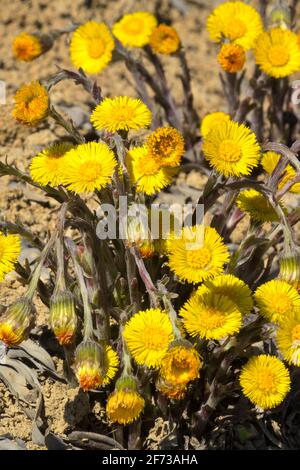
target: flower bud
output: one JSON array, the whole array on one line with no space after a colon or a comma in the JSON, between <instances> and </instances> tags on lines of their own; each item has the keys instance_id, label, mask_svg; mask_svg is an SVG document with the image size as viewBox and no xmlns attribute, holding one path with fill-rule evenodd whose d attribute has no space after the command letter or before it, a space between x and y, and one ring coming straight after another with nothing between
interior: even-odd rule
<instances>
[{"instance_id":1,"label":"flower bud","mask_svg":"<svg viewBox=\"0 0 300 470\"><path fill-rule=\"evenodd\" d=\"M101 345L92 340L85 340L79 344L75 352L75 364L74 364L76 376L79 382L81 388L85 391L100 388L105 377L105 351Z\"/></svg>"},{"instance_id":2,"label":"flower bud","mask_svg":"<svg viewBox=\"0 0 300 470\"><path fill-rule=\"evenodd\" d=\"M139 417L145 405L145 401L139 393L137 388L137 382L135 378L131 376L123 376L116 382L115 391L108 397L106 411L109 418L112 422L116 422L120 424L129 424Z\"/></svg>"},{"instance_id":3,"label":"flower bud","mask_svg":"<svg viewBox=\"0 0 300 470\"><path fill-rule=\"evenodd\" d=\"M272 26L276 26L285 29L289 28L291 24L291 14L290 9L286 6L277 6L272 9L270 16L270 22Z\"/></svg>"},{"instance_id":4,"label":"flower bud","mask_svg":"<svg viewBox=\"0 0 300 470\"><path fill-rule=\"evenodd\" d=\"M279 261L280 270L279 271L279 278L287 282L300 291L300 254L296 253L295 255L286 256L282 256Z\"/></svg>"},{"instance_id":5,"label":"flower bud","mask_svg":"<svg viewBox=\"0 0 300 470\"><path fill-rule=\"evenodd\" d=\"M144 226L143 221L139 219L139 217L135 218L131 217L133 218L129 218L126 233L126 238L127 238L126 242L129 247L133 246L137 247L140 253L143 258L148 258L153 256L155 252L154 244L151 238L150 230L147 226L147 219Z\"/></svg>"},{"instance_id":6,"label":"flower bud","mask_svg":"<svg viewBox=\"0 0 300 470\"><path fill-rule=\"evenodd\" d=\"M23 341L27 339L34 323L34 316L35 310L31 301L25 297L24 297L11 304L0 318L0 340L8 346L14 346L18 345Z\"/></svg>"},{"instance_id":7,"label":"flower bud","mask_svg":"<svg viewBox=\"0 0 300 470\"><path fill-rule=\"evenodd\" d=\"M71 292L67 291L62 291L52 297L50 307L50 325L60 345L67 345L71 344L74 340L76 332L77 326L77 317L75 307L75 303L74 298Z\"/></svg>"}]
</instances>

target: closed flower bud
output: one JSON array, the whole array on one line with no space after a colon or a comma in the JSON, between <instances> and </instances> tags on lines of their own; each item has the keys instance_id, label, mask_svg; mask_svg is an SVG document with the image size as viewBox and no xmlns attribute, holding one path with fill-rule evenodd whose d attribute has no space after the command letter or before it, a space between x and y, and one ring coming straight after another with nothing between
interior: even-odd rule
<instances>
[{"instance_id":1,"label":"closed flower bud","mask_svg":"<svg viewBox=\"0 0 300 470\"><path fill-rule=\"evenodd\" d=\"M153 256L155 252L154 244L151 238L150 230L147 226L147 217L145 222L137 217L138 218L129 218L126 233L126 238L127 238L126 242L129 247L133 246L137 247L140 253L143 258L148 258Z\"/></svg>"},{"instance_id":2,"label":"closed flower bud","mask_svg":"<svg viewBox=\"0 0 300 470\"><path fill-rule=\"evenodd\" d=\"M279 278L289 283L299 291L300 289L300 254L296 253L295 255L285 256L281 256L279 263L280 268L279 273Z\"/></svg>"},{"instance_id":3,"label":"closed flower bud","mask_svg":"<svg viewBox=\"0 0 300 470\"><path fill-rule=\"evenodd\" d=\"M137 382L135 378L131 376L123 376L116 382L115 391L108 397L106 411L109 418L112 422L116 422L120 424L127 424L131 423L139 417L145 406L145 401L139 393L137 387Z\"/></svg>"},{"instance_id":4,"label":"closed flower bud","mask_svg":"<svg viewBox=\"0 0 300 470\"><path fill-rule=\"evenodd\" d=\"M74 298L71 292L67 291L61 291L56 295L52 297L50 307L50 325L60 345L68 345L72 343L74 339L76 333L77 325L77 316L76 314Z\"/></svg>"},{"instance_id":5,"label":"closed flower bud","mask_svg":"<svg viewBox=\"0 0 300 470\"><path fill-rule=\"evenodd\" d=\"M102 384L105 373L105 360L103 347L99 344L92 340L85 340L79 344L75 352L75 372L81 388L85 391L100 388Z\"/></svg>"},{"instance_id":6,"label":"closed flower bud","mask_svg":"<svg viewBox=\"0 0 300 470\"><path fill-rule=\"evenodd\" d=\"M291 16L290 9L286 6L277 6L271 11L270 18L270 22L272 26L278 26L284 29L287 29L291 24Z\"/></svg>"},{"instance_id":7,"label":"closed flower bud","mask_svg":"<svg viewBox=\"0 0 300 470\"><path fill-rule=\"evenodd\" d=\"M0 318L0 340L8 346L14 346L19 345L23 341L27 339L33 326L35 309L31 301L25 297L24 297L11 304Z\"/></svg>"}]
</instances>

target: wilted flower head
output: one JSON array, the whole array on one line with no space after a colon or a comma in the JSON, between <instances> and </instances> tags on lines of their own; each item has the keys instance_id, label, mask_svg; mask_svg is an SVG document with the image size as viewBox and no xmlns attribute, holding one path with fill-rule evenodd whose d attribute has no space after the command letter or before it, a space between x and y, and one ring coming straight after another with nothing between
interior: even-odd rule
<instances>
[{"instance_id":1,"label":"wilted flower head","mask_svg":"<svg viewBox=\"0 0 300 470\"><path fill-rule=\"evenodd\" d=\"M165 24L160 24L155 28L150 37L150 45L153 51L160 54L164 54L168 55L174 53L179 49L180 45L180 39L178 34L176 30L172 27Z\"/></svg>"},{"instance_id":2,"label":"wilted flower head","mask_svg":"<svg viewBox=\"0 0 300 470\"><path fill-rule=\"evenodd\" d=\"M25 297L16 301L8 307L4 314L0 316L0 340L8 346L14 346L19 345L23 341L27 339L34 323L34 318L35 310L31 301Z\"/></svg>"},{"instance_id":3,"label":"wilted flower head","mask_svg":"<svg viewBox=\"0 0 300 470\"><path fill-rule=\"evenodd\" d=\"M182 340L176 340L172 343L171 343L168 350L162 359L161 363L160 372L161 377L167 382L174 385L179 386L185 385L189 382L199 377L199 373L202 363L200 356L196 350L188 341Z\"/></svg>"},{"instance_id":4,"label":"wilted flower head","mask_svg":"<svg viewBox=\"0 0 300 470\"><path fill-rule=\"evenodd\" d=\"M232 44L223 44L220 51L218 55L218 61L224 71L231 73L236 73L242 70L244 66L246 58L245 53L243 47L237 44Z\"/></svg>"},{"instance_id":5,"label":"wilted flower head","mask_svg":"<svg viewBox=\"0 0 300 470\"><path fill-rule=\"evenodd\" d=\"M48 94L46 89L41 83L37 82L32 82L32 83L21 86L14 97L15 103L13 114L14 118L22 123L30 126L34 126L40 123L44 119L48 116L49 108L50 103Z\"/></svg>"},{"instance_id":6,"label":"wilted flower head","mask_svg":"<svg viewBox=\"0 0 300 470\"><path fill-rule=\"evenodd\" d=\"M146 143L148 150L149 154L149 159L153 159L157 161L161 167L171 167L178 166L182 157L184 153L184 140L182 135L177 129L170 127L161 127L152 132L147 139Z\"/></svg>"}]
</instances>

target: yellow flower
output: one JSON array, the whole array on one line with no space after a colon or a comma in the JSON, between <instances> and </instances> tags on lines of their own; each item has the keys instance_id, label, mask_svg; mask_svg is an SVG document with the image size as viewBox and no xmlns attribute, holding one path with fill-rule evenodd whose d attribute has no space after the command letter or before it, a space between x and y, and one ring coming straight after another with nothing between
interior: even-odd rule
<instances>
[{"instance_id":1,"label":"yellow flower","mask_svg":"<svg viewBox=\"0 0 300 470\"><path fill-rule=\"evenodd\" d=\"M202 136L205 137L209 134L209 132L220 124L224 122L229 122L230 120L230 115L226 113L222 112L214 112L206 115L202 120L200 130Z\"/></svg>"},{"instance_id":2,"label":"yellow flower","mask_svg":"<svg viewBox=\"0 0 300 470\"><path fill-rule=\"evenodd\" d=\"M43 45L39 37L35 35L25 33L21 33L14 38L13 43L13 51L14 55L18 60L23 61L29 62L40 56L43 52Z\"/></svg>"},{"instance_id":3,"label":"yellow flower","mask_svg":"<svg viewBox=\"0 0 300 470\"><path fill-rule=\"evenodd\" d=\"M138 312L127 322L123 331L123 335L127 344L130 353L139 365L144 365L148 367L159 367L162 359L174 338L172 326L168 315L166 312L159 309L149 309L147 310Z\"/></svg>"},{"instance_id":4,"label":"yellow flower","mask_svg":"<svg viewBox=\"0 0 300 470\"><path fill-rule=\"evenodd\" d=\"M238 207L241 211L246 212L250 215L252 219L258 222L270 222L279 221L279 216L269 201L265 197L262 193L254 189L247 189L240 192L239 196L237 198L236 203ZM285 210L283 205L280 201L280 206Z\"/></svg>"},{"instance_id":5,"label":"yellow flower","mask_svg":"<svg viewBox=\"0 0 300 470\"><path fill-rule=\"evenodd\" d=\"M243 69L246 60L245 51L241 45L235 44L223 44L220 51L218 55L218 61L224 71L231 73L236 73Z\"/></svg>"},{"instance_id":6,"label":"yellow flower","mask_svg":"<svg viewBox=\"0 0 300 470\"><path fill-rule=\"evenodd\" d=\"M69 190L78 193L92 192L95 190L99 190L111 183L113 174L117 164L113 151L104 143L91 142L79 145L75 148L66 153L60 166L60 175L61 183L67 186Z\"/></svg>"},{"instance_id":7,"label":"yellow flower","mask_svg":"<svg viewBox=\"0 0 300 470\"><path fill-rule=\"evenodd\" d=\"M114 40L110 31L105 23L98 23L94 21L88 21L88 22L80 26L73 34L70 46L70 52L73 65L77 68L82 68L85 72L94 74L98 73L108 65L112 58L112 52L114 48Z\"/></svg>"},{"instance_id":8,"label":"yellow flower","mask_svg":"<svg viewBox=\"0 0 300 470\"><path fill-rule=\"evenodd\" d=\"M14 346L18 345L23 341L27 339L34 323L34 314L35 312L34 307L30 300L24 297L19 299L9 306L5 312L0 318L0 341L4 342L8 346Z\"/></svg>"},{"instance_id":9,"label":"yellow flower","mask_svg":"<svg viewBox=\"0 0 300 470\"><path fill-rule=\"evenodd\" d=\"M254 51L256 62L264 73L275 78L279 78L288 76L300 70L300 51L296 34L291 31L280 28L274 28L267 32L261 34L256 43L255 51Z\"/></svg>"},{"instance_id":10,"label":"yellow flower","mask_svg":"<svg viewBox=\"0 0 300 470\"><path fill-rule=\"evenodd\" d=\"M150 37L150 45L153 51L160 54L166 54L168 55L174 53L179 49L180 45L180 39L178 34L176 30L172 27L164 24L160 24L155 28Z\"/></svg>"},{"instance_id":11,"label":"yellow flower","mask_svg":"<svg viewBox=\"0 0 300 470\"><path fill-rule=\"evenodd\" d=\"M229 260L229 254L227 248L222 239L214 228L208 227L201 225L197 225L192 227L187 226L183 228L180 236L172 237L168 240L167 245L169 260L169 265L171 269L181 280L193 283L201 282L218 275L222 273L224 265Z\"/></svg>"},{"instance_id":12,"label":"yellow flower","mask_svg":"<svg viewBox=\"0 0 300 470\"><path fill-rule=\"evenodd\" d=\"M246 315L250 313L253 307L252 293L249 287L240 279L233 275L229 274L222 274L208 281L207 281L199 287L192 295L201 295L205 294L210 291L229 298L229 299L235 303L242 314Z\"/></svg>"},{"instance_id":13,"label":"yellow flower","mask_svg":"<svg viewBox=\"0 0 300 470\"><path fill-rule=\"evenodd\" d=\"M239 380L244 394L252 403L261 408L266 409L275 407L283 401L290 389L290 378L288 369L284 365L276 356L260 355L251 358L248 362L242 369Z\"/></svg>"},{"instance_id":14,"label":"yellow flower","mask_svg":"<svg viewBox=\"0 0 300 470\"><path fill-rule=\"evenodd\" d=\"M202 366L201 358L195 348L187 341L180 340L182 341L175 341L170 346L168 350L162 359L161 363L160 374L165 381L176 386L181 386L185 385L190 381L194 380L200 376L199 371Z\"/></svg>"},{"instance_id":15,"label":"yellow flower","mask_svg":"<svg viewBox=\"0 0 300 470\"><path fill-rule=\"evenodd\" d=\"M218 340L230 335L237 333L240 329L242 325L242 315L237 306L229 297L212 292L209 292L203 295L193 295L184 305L180 311L180 314L183 318L184 327L191 336L197 336L201 338Z\"/></svg>"},{"instance_id":16,"label":"yellow flower","mask_svg":"<svg viewBox=\"0 0 300 470\"><path fill-rule=\"evenodd\" d=\"M16 263L17 263L19 255L20 255L21 247L20 239L18 235L7 235L7 236L0 232L0 283L4 278L4 276L13 270Z\"/></svg>"},{"instance_id":17,"label":"yellow flower","mask_svg":"<svg viewBox=\"0 0 300 470\"><path fill-rule=\"evenodd\" d=\"M104 129L108 132L116 132L120 130L139 129L147 128L150 125L152 117L152 113L144 103L139 99L135 99L125 96L121 96L113 98L105 98L94 110L91 116L91 121L95 128L99 130Z\"/></svg>"},{"instance_id":18,"label":"yellow flower","mask_svg":"<svg viewBox=\"0 0 300 470\"><path fill-rule=\"evenodd\" d=\"M32 82L31 84L21 86L14 97L15 104L14 108L13 113L14 118L24 124L31 126L35 126L40 122L47 117L49 109L49 97L46 88L38 82Z\"/></svg>"},{"instance_id":19,"label":"yellow flower","mask_svg":"<svg viewBox=\"0 0 300 470\"><path fill-rule=\"evenodd\" d=\"M131 14L127 14L122 17L121 20L114 24L113 29L113 33L117 39L121 42L123 46L136 47L142 47L148 44L152 33L157 24L156 18L151 14L147 12L140 11Z\"/></svg>"},{"instance_id":20,"label":"yellow flower","mask_svg":"<svg viewBox=\"0 0 300 470\"><path fill-rule=\"evenodd\" d=\"M273 151L269 151L264 153L261 160L261 164L264 170L270 175L271 175L281 159L281 155ZM287 183L296 176L296 172L294 168L289 164L288 164L285 169L279 182L278 187L280 189ZM294 193L300 193L300 183L295 183L289 190L289 192Z\"/></svg>"},{"instance_id":21,"label":"yellow flower","mask_svg":"<svg viewBox=\"0 0 300 470\"><path fill-rule=\"evenodd\" d=\"M209 16L207 22L207 27L209 34L211 40L215 42L221 42L224 38L230 41L240 45L246 50L251 49L255 44L257 37L263 32L263 24L259 13L251 6L240 1L229 1L217 6Z\"/></svg>"},{"instance_id":22,"label":"yellow flower","mask_svg":"<svg viewBox=\"0 0 300 470\"><path fill-rule=\"evenodd\" d=\"M278 348L284 359L290 364L300 367L300 315L298 314L293 318L289 318L279 326L276 335Z\"/></svg>"},{"instance_id":23,"label":"yellow flower","mask_svg":"<svg viewBox=\"0 0 300 470\"><path fill-rule=\"evenodd\" d=\"M147 144L142 146L133 148L127 153L126 160L126 164L130 177L131 181L136 187L136 192L143 192L148 195L152 195L171 184L174 175L176 171L176 168L166 167L162 167L159 162L151 157Z\"/></svg>"},{"instance_id":24,"label":"yellow flower","mask_svg":"<svg viewBox=\"0 0 300 470\"><path fill-rule=\"evenodd\" d=\"M244 125L231 121L221 123L215 127L204 137L202 149L205 157L209 162L218 172L222 173L226 176L238 176L249 175L254 167L258 165L260 153L260 148L255 135L251 130Z\"/></svg>"},{"instance_id":25,"label":"yellow flower","mask_svg":"<svg viewBox=\"0 0 300 470\"><path fill-rule=\"evenodd\" d=\"M158 378L155 384L157 390L164 395L170 399L176 400L180 400L183 399L187 391L187 386L186 384L182 385L174 385L176 384L166 382L162 377L158 377Z\"/></svg>"},{"instance_id":26,"label":"yellow flower","mask_svg":"<svg viewBox=\"0 0 300 470\"><path fill-rule=\"evenodd\" d=\"M145 406L145 401L139 393L138 394L136 380L132 377L125 377L120 378L117 382L115 391L108 397L106 408L107 415L112 422L116 422L120 424L126 425L131 423L139 417Z\"/></svg>"},{"instance_id":27,"label":"yellow flower","mask_svg":"<svg viewBox=\"0 0 300 470\"><path fill-rule=\"evenodd\" d=\"M92 340L85 340L76 348L75 355L75 361L74 366L76 375L82 389L85 391L96 389L108 384L116 374L119 362L117 355L109 345L97 343Z\"/></svg>"},{"instance_id":28,"label":"yellow flower","mask_svg":"<svg viewBox=\"0 0 300 470\"><path fill-rule=\"evenodd\" d=\"M69 143L61 142L63 143L58 143L45 149L42 151L32 159L30 167L30 173L33 181L37 182L42 185L47 185L56 186L60 184L61 180L61 171L60 167L63 160L64 155L74 146Z\"/></svg>"},{"instance_id":29,"label":"yellow flower","mask_svg":"<svg viewBox=\"0 0 300 470\"><path fill-rule=\"evenodd\" d=\"M278 324L285 322L288 318L292 318L300 309L300 296L295 288L285 281L276 279L277 280L272 280L260 286L255 292L254 297L261 314L269 321Z\"/></svg>"},{"instance_id":30,"label":"yellow flower","mask_svg":"<svg viewBox=\"0 0 300 470\"><path fill-rule=\"evenodd\" d=\"M158 128L147 138L146 144L148 148L149 154L149 158L153 158L155 160L163 167L169 167L178 166L182 157L184 153L184 140L182 134L177 130L171 127L164 127Z\"/></svg>"},{"instance_id":31,"label":"yellow flower","mask_svg":"<svg viewBox=\"0 0 300 470\"><path fill-rule=\"evenodd\" d=\"M75 338L77 327L77 317L74 298L71 292L67 291L60 291L51 298L49 316L49 322L52 329L60 345L68 345L72 343Z\"/></svg>"},{"instance_id":32,"label":"yellow flower","mask_svg":"<svg viewBox=\"0 0 300 470\"><path fill-rule=\"evenodd\" d=\"M297 250L294 253L289 255L283 254L279 259L279 278L287 282L291 285L296 288L299 293L300 287L300 254Z\"/></svg>"}]
</instances>

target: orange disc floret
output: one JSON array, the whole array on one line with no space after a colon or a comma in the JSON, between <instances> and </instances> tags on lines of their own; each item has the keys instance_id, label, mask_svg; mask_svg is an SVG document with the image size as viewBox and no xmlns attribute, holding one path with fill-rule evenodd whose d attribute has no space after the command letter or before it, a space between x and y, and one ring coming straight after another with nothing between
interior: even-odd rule
<instances>
[{"instance_id":1,"label":"orange disc floret","mask_svg":"<svg viewBox=\"0 0 300 470\"><path fill-rule=\"evenodd\" d=\"M46 88L39 82L32 82L32 83L23 85L17 92L14 98L15 104L13 112L13 115L16 120L24 124L31 126L35 126L48 116L50 101Z\"/></svg>"}]
</instances>

